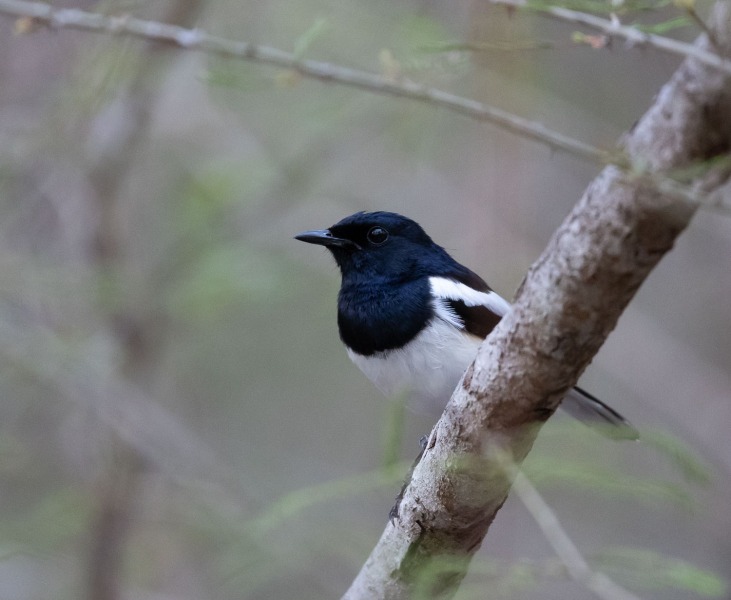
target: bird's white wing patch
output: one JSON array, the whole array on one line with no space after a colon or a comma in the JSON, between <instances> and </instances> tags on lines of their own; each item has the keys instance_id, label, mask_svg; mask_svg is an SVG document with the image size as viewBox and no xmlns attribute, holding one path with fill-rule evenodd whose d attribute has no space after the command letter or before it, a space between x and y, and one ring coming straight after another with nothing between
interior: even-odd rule
<instances>
[{"instance_id":1,"label":"bird's white wing patch","mask_svg":"<svg viewBox=\"0 0 731 600\"><path fill-rule=\"evenodd\" d=\"M444 297L434 296L434 309L437 317L459 329L464 329L465 325L463 321L451 306L446 302Z\"/></svg>"},{"instance_id":2,"label":"bird's white wing patch","mask_svg":"<svg viewBox=\"0 0 731 600\"><path fill-rule=\"evenodd\" d=\"M449 279L435 276L429 278L432 294L437 298L443 298L462 302L467 306L485 306L496 314L502 317L509 311L511 307L510 303L493 291L483 292L474 289L462 283ZM439 311L439 303L437 303L437 310ZM443 309L447 307L442 304ZM458 318L455 313L454 317Z\"/></svg>"}]
</instances>

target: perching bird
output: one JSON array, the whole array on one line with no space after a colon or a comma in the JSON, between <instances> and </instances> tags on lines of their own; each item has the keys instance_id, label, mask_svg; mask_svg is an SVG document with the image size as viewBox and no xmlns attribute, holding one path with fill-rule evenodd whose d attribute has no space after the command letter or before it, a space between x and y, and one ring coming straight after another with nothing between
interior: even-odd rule
<instances>
[{"instance_id":1,"label":"perching bird","mask_svg":"<svg viewBox=\"0 0 731 600\"><path fill-rule=\"evenodd\" d=\"M496 293L476 274L456 261L430 238L416 222L399 214L387 212L359 212L343 219L328 229L307 231L294 236L297 240L325 246L333 255L341 271L342 283L338 298L338 324L340 336L351 359L386 396L409 391L419 400L441 410L449 399L463 373L475 357L480 343L510 309L510 304ZM601 425L600 431L613 438L638 439L638 431L617 412L593 396L576 387L565 396L561 405L568 413L589 425Z\"/></svg>"}]
</instances>

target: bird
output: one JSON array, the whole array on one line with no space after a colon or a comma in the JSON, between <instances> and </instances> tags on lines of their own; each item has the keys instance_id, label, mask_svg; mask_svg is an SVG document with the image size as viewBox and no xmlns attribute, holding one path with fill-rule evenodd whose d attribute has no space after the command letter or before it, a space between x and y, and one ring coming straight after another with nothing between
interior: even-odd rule
<instances>
[{"instance_id":1,"label":"bird","mask_svg":"<svg viewBox=\"0 0 731 600\"><path fill-rule=\"evenodd\" d=\"M444 248L436 244L418 223L409 218L393 212L377 211L353 213L326 229L304 231L295 236L296 240L325 247L333 256L341 274L341 285L337 300L337 322L340 337L352 362L387 396L408 393L420 404L433 411L443 409L466 369L475 358L479 345L511 308L511 304L491 289L480 276L451 257ZM638 439L639 433L622 415L594 396L575 386L562 398L561 407L568 413L608 437L615 439Z\"/></svg>"}]
</instances>

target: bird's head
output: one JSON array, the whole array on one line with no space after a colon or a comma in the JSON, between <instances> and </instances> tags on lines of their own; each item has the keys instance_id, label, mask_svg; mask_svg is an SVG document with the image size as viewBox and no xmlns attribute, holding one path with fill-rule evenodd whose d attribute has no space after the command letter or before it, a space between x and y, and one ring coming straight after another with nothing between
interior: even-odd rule
<instances>
[{"instance_id":1,"label":"bird's head","mask_svg":"<svg viewBox=\"0 0 731 600\"><path fill-rule=\"evenodd\" d=\"M333 255L345 279L361 276L398 280L415 279L429 274L431 267L450 259L445 251L434 243L417 222L398 214L389 212L359 212L345 218L327 229L306 231L294 236L297 240L325 246Z\"/></svg>"}]
</instances>

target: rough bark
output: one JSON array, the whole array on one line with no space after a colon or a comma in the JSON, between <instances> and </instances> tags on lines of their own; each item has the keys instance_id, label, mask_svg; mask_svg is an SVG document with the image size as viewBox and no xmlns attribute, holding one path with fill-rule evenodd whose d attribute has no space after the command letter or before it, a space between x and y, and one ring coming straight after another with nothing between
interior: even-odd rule
<instances>
[{"instance_id":1,"label":"rough bark","mask_svg":"<svg viewBox=\"0 0 731 600\"><path fill-rule=\"evenodd\" d=\"M486 340L430 436L422 459L403 497L399 517L389 524L344 598L351 600L366 598L402 599L415 597L448 598L455 593L471 559L508 494L512 482L503 465L506 456L519 465L529 451L544 420L552 414L563 395L576 381L603 343L634 294L691 219L694 207L661 193L641 177L633 179L617 166L609 166L593 181L527 275L511 311ZM649 173L666 172L709 161L731 149L731 76L687 58L664 87L649 110L621 142L633 165L642 165ZM728 55L731 44L731 5L720 1L714 8L711 24L717 45ZM729 176L723 169L709 171L692 183L711 191ZM703 35L696 43L705 50L715 50Z\"/></svg>"}]
</instances>

